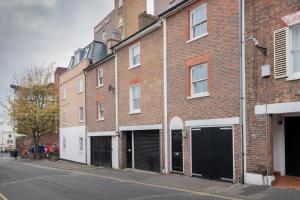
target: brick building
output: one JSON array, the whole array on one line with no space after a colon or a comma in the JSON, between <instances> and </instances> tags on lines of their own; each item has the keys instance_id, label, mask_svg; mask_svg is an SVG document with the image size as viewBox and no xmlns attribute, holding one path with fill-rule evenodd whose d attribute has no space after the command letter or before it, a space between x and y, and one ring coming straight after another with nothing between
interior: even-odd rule
<instances>
[{"instance_id":1,"label":"brick building","mask_svg":"<svg viewBox=\"0 0 300 200\"><path fill-rule=\"evenodd\" d=\"M241 175L241 160L239 115L239 91L240 72L239 55L239 2L225 1L184 1L179 8L161 15L166 19L167 51L167 81L168 131L170 170L188 175L198 176L213 179L230 180L236 182L240 181Z\"/></svg>"},{"instance_id":2,"label":"brick building","mask_svg":"<svg viewBox=\"0 0 300 200\"><path fill-rule=\"evenodd\" d=\"M116 115L115 108L116 110L115 100L116 96L115 73L115 62L114 55L110 54L105 57L105 58L90 66L85 70L86 76L86 102L87 124L87 164L118 168L119 168L119 161L118 150L119 138L116 129Z\"/></svg>"},{"instance_id":3,"label":"brick building","mask_svg":"<svg viewBox=\"0 0 300 200\"><path fill-rule=\"evenodd\" d=\"M252 1L248 0L246 3L246 79L247 94L246 92L247 133L246 182L254 184L265 184L270 185L274 179L284 175L295 176L300 176L300 164L299 160L300 154L299 148L300 140L299 134L300 108L300 83L299 79L300 67L300 1L296 0L282 1L278 0L266 1Z\"/></svg>"},{"instance_id":4,"label":"brick building","mask_svg":"<svg viewBox=\"0 0 300 200\"><path fill-rule=\"evenodd\" d=\"M76 50L73 57L72 56L68 70L60 76L59 87L60 95L60 102L59 100L60 108L60 157L63 159L70 160L75 162L86 163L86 137L85 98L85 77L83 70L91 64L101 59L106 55L107 47L103 43L95 41L83 48Z\"/></svg>"}]
</instances>

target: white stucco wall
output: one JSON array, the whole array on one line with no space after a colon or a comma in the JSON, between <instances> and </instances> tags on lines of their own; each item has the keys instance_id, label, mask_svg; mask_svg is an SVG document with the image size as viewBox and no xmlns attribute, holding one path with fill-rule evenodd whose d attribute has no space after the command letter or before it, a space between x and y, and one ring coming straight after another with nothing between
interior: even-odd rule
<instances>
[{"instance_id":1,"label":"white stucco wall","mask_svg":"<svg viewBox=\"0 0 300 200\"><path fill-rule=\"evenodd\" d=\"M86 126L78 126L76 127L60 128L60 158L63 159L81 163L86 163L86 136L85 132L86 130ZM83 139L83 151L80 151L80 148L79 139L81 136ZM66 139L66 147L64 150L63 145L63 140L64 136Z\"/></svg>"},{"instance_id":2,"label":"white stucco wall","mask_svg":"<svg viewBox=\"0 0 300 200\"><path fill-rule=\"evenodd\" d=\"M274 171L279 172L280 172L283 177L285 174L285 138L284 123L284 119L282 119L282 124L280 124L278 123L279 119L279 116L278 115L274 115L272 123L273 144L273 148L274 164Z\"/></svg>"}]
</instances>

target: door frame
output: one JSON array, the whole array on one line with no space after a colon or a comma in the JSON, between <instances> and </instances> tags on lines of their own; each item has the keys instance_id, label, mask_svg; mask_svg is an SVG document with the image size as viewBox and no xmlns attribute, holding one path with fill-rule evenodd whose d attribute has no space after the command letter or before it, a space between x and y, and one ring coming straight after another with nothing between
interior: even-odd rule
<instances>
[{"instance_id":1,"label":"door frame","mask_svg":"<svg viewBox=\"0 0 300 200\"><path fill-rule=\"evenodd\" d=\"M184 160L185 156L184 149L184 136L183 138L184 132L183 134L184 130L185 129L171 129L169 130L170 134L170 140L169 138L170 146L170 172L175 173L184 174L185 169ZM182 172L178 171L171 170L173 169L172 149L172 140L173 134L172 136L172 131L177 131L175 130L180 131L182 131L182 165L183 169L182 167Z\"/></svg>"},{"instance_id":2,"label":"door frame","mask_svg":"<svg viewBox=\"0 0 300 200\"><path fill-rule=\"evenodd\" d=\"M191 176L197 176L202 177L202 175L193 173L192 164L192 130L198 130L204 128L231 128L232 132L232 146L233 170L233 179L229 181L231 181L234 182L236 178L235 167L235 147L235 136L234 125L212 125L208 126L201 126L189 127L190 139L190 151L189 149L190 157L190 172Z\"/></svg>"},{"instance_id":3,"label":"door frame","mask_svg":"<svg viewBox=\"0 0 300 200\"><path fill-rule=\"evenodd\" d=\"M294 113L296 114L287 114L281 115L282 119L283 132L284 136L284 155L286 155L286 139L285 141L286 133L286 118L299 117L300 117L300 114L298 113ZM284 161L285 177L287 173L285 172L287 172L286 169L286 156L284 157ZM274 169L274 164L273 167ZM274 149L274 146L273 147Z\"/></svg>"},{"instance_id":4,"label":"door frame","mask_svg":"<svg viewBox=\"0 0 300 200\"><path fill-rule=\"evenodd\" d=\"M90 157L90 164L92 165L94 164L92 164L93 162L92 156L93 158L92 149L92 138L101 138L105 137L110 138L111 146L110 144L111 148L111 153L110 151L111 156L110 160L111 164L110 163L111 167L109 168L113 168L113 143L112 139L113 141L112 137L114 136L90 136L90 152L91 150ZM95 166L96 166L98 165L93 165ZM104 166L99 166L102 167ZM107 168L109 167L104 167Z\"/></svg>"}]
</instances>

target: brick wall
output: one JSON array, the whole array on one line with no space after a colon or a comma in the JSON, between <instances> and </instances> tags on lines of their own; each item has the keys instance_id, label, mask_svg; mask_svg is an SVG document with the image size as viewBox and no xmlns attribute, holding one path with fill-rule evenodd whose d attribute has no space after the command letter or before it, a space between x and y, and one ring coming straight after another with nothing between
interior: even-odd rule
<instances>
[{"instance_id":1,"label":"brick wall","mask_svg":"<svg viewBox=\"0 0 300 200\"><path fill-rule=\"evenodd\" d=\"M21 155L28 154L29 148L32 146L34 146L33 139L30 137L21 137L16 139L16 147L20 149L21 149ZM42 136L41 136L40 140L40 144L44 144L47 148L47 146L51 146L55 144L59 147L59 134L46 134Z\"/></svg>"},{"instance_id":2,"label":"brick wall","mask_svg":"<svg viewBox=\"0 0 300 200\"><path fill-rule=\"evenodd\" d=\"M109 84L115 89L115 83L114 62L115 62L114 57L96 66L95 67L87 71L86 94L87 126L88 132L115 131L115 90L109 91ZM97 100L102 99L104 106L104 120L100 122L97 118ZM97 83L98 75L98 70L101 66L103 70L104 84L102 87L98 87L98 81Z\"/></svg>"},{"instance_id":3,"label":"brick wall","mask_svg":"<svg viewBox=\"0 0 300 200\"><path fill-rule=\"evenodd\" d=\"M246 90L247 132L247 160L248 172L255 173L261 173L269 167L270 174L273 170L272 130L270 124L272 119L269 115L266 119L266 115L255 115L254 110L255 105L262 104L266 104L266 91L268 91L268 103L279 103L296 101L300 101L300 81L288 81L284 78L280 79L274 79L274 40L273 35L275 30L279 29L286 26L281 19L281 17L300 11L300 0L265 0L256 1L250 0L246 2L246 39L252 36L256 38L260 44L268 49L267 56L265 56L249 41L246 42ZM272 69L271 78L268 78L268 90L266 90L266 81L261 76L261 66L265 64L270 64ZM266 138L266 129L268 122L268 138ZM269 147L269 156L267 153L267 144Z\"/></svg>"},{"instance_id":4,"label":"brick wall","mask_svg":"<svg viewBox=\"0 0 300 200\"><path fill-rule=\"evenodd\" d=\"M139 14L145 11L146 11L146 0L123 0L123 5L121 9L119 9L118 4L118 0L115 0L115 29L119 29L119 16L123 16L123 29L122 27L123 33L125 38L138 31L139 27L139 22L138 18Z\"/></svg>"},{"instance_id":5,"label":"brick wall","mask_svg":"<svg viewBox=\"0 0 300 200\"><path fill-rule=\"evenodd\" d=\"M112 12L108 14L105 18L94 27L94 40L106 43L108 41L103 41L103 32L106 31L107 39L116 39L111 36L113 36L114 26L115 21L114 20L114 9Z\"/></svg>"},{"instance_id":6,"label":"brick wall","mask_svg":"<svg viewBox=\"0 0 300 200\"><path fill-rule=\"evenodd\" d=\"M132 69L128 69L129 65L129 45L118 51L118 60L119 92L119 125L122 126L138 125L153 124L161 124L163 120L163 67L162 36L162 30L159 29L145 36L140 40L135 42L140 42L140 48L141 56L140 54L141 66ZM129 115L130 110L129 95L129 88L132 83L140 83L141 95L141 113Z\"/></svg>"},{"instance_id":7,"label":"brick wall","mask_svg":"<svg viewBox=\"0 0 300 200\"><path fill-rule=\"evenodd\" d=\"M239 5L238 1L198 1L181 11L167 19L168 51L168 123L175 116L180 117L183 121L190 120L198 120L224 118L239 117ZM189 80L190 74L190 67L196 64L200 64L204 62L208 62L208 88L209 96L207 97L188 99L190 91L190 85ZM190 11L205 2L207 3L208 13L208 35L191 42L187 42L189 39L189 17ZM241 175L240 170L241 155L240 154L240 136L239 125L234 126L234 139L236 178L236 182ZM190 176L190 129L186 128L187 137L184 140L184 173Z\"/></svg>"},{"instance_id":8,"label":"brick wall","mask_svg":"<svg viewBox=\"0 0 300 200\"><path fill-rule=\"evenodd\" d=\"M79 80L83 80L83 83L85 79L85 77L83 71L89 64L91 62L87 59L85 59L75 67L67 71L60 76L60 119L61 123L60 124L61 128L71 127L78 126L84 126L85 124L85 116L83 122L79 122L79 107L85 107L85 89L80 93L78 93L78 84ZM62 122L63 118L63 113L66 112L66 122L64 123ZM62 95L64 88L66 91L66 99L63 99L63 95ZM84 84L84 88L85 88L85 84Z\"/></svg>"}]
</instances>

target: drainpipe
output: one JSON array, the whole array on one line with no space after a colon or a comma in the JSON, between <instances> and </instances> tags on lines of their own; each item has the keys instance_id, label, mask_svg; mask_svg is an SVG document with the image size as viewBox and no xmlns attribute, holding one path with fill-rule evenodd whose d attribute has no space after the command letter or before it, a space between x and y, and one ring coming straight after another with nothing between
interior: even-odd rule
<instances>
[{"instance_id":1,"label":"drainpipe","mask_svg":"<svg viewBox=\"0 0 300 200\"><path fill-rule=\"evenodd\" d=\"M87 111L86 107L87 97L86 93L87 91L86 87L87 89L87 75L85 70L83 71L84 73L85 83L84 88L85 92L84 90L85 100L84 104L85 118L85 161L86 165L88 165L87 158L88 157L87 154L88 156L87 149L87 130L88 132L87 127L88 127L87 122Z\"/></svg>"},{"instance_id":2,"label":"drainpipe","mask_svg":"<svg viewBox=\"0 0 300 200\"><path fill-rule=\"evenodd\" d=\"M245 103L245 93L246 89L245 84L245 2L244 0L240 0L240 17L239 15L240 21L240 51L240 121L241 141L241 147L242 159L241 163L242 169L242 174L241 183L244 184L245 182L245 176L247 164L246 161L247 157L246 150L246 115L245 108L246 110Z\"/></svg>"},{"instance_id":3,"label":"drainpipe","mask_svg":"<svg viewBox=\"0 0 300 200\"><path fill-rule=\"evenodd\" d=\"M118 161L117 168L119 168L119 140L120 136L119 129L119 121L118 104L118 54L119 53L115 52L115 130L118 135L117 136L117 148L118 146L117 153L118 157L117 159Z\"/></svg>"},{"instance_id":4,"label":"drainpipe","mask_svg":"<svg viewBox=\"0 0 300 200\"><path fill-rule=\"evenodd\" d=\"M163 89L164 87L163 91L164 111L164 146L165 164L165 174L168 174L169 172L168 152L168 116L167 93L167 23L166 18L162 20L163 24Z\"/></svg>"}]
</instances>

